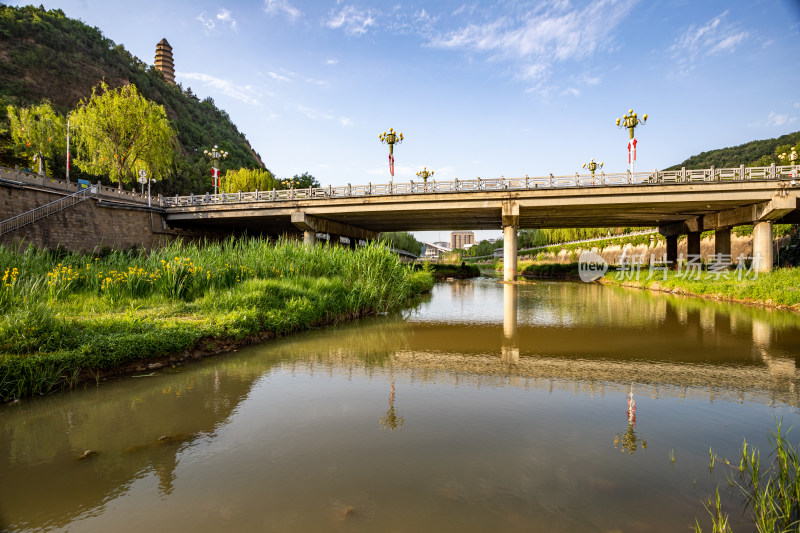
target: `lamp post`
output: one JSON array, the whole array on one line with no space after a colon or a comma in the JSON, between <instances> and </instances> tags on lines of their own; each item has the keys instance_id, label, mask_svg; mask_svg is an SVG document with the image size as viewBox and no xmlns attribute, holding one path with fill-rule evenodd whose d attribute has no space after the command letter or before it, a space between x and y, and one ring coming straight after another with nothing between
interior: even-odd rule
<instances>
[{"instance_id":1,"label":"lamp post","mask_svg":"<svg viewBox=\"0 0 800 533\"><path fill-rule=\"evenodd\" d=\"M586 168L591 172L592 178L592 182L594 185L594 180L595 172L597 168L602 168L604 164L603 162L600 162L599 165L594 161L593 157L589 163L584 163L581 168Z\"/></svg>"},{"instance_id":2,"label":"lamp post","mask_svg":"<svg viewBox=\"0 0 800 533\"><path fill-rule=\"evenodd\" d=\"M389 145L390 154L389 155L389 163L390 173L393 178L394 176L394 167L393 146L396 144L401 144L404 139L402 133L397 133L391 127L388 133L384 132L378 136L381 142Z\"/></svg>"},{"instance_id":3,"label":"lamp post","mask_svg":"<svg viewBox=\"0 0 800 533\"><path fill-rule=\"evenodd\" d=\"M797 165L798 158L798 154L795 148L792 149L790 154L783 153L778 156L782 163L785 163L788 158L788 160L790 165L794 166Z\"/></svg>"},{"instance_id":4,"label":"lamp post","mask_svg":"<svg viewBox=\"0 0 800 533\"><path fill-rule=\"evenodd\" d=\"M427 170L426 166L422 171L419 171L415 174L419 177L422 177L423 181L425 185L425 190L427 193L427 178L432 176L434 175L434 171L427 171Z\"/></svg>"},{"instance_id":5,"label":"lamp post","mask_svg":"<svg viewBox=\"0 0 800 533\"><path fill-rule=\"evenodd\" d=\"M636 158L636 150L637 140L635 139L634 132L635 128L640 124L644 125L646 123L648 115L644 114L640 120L636 114L631 108L628 113L622 119L618 118L616 120L616 124L620 129L625 128L629 129L630 138L628 146L629 156L629 161L631 168L631 173L634 173L634 165Z\"/></svg>"},{"instance_id":6,"label":"lamp post","mask_svg":"<svg viewBox=\"0 0 800 533\"><path fill-rule=\"evenodd\" d=\"M214 186L214 193L216 196L219 183L220 171L219 164L220 160L227 157L228 153L219 149L215 144L211 151L204 150L205 155L211 158L212 162L212 167L211 171L212 177L212 182Z\"/></svg>"}]
</instances>

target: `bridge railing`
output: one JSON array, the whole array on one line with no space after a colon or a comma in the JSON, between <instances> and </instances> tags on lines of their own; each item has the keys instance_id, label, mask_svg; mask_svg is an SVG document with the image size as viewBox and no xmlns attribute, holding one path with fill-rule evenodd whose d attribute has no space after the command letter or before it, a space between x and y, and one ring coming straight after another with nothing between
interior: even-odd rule
<instances>
[{"instance_id":1,"label":"bridge railing","mask_svg":"<svg viewBox=\"0 0 800 533\"><path fill-rule=\"evenodd\" d=\"M317 188L279 190L164 197L160 203L165 207L195 206L200 205L263 202L278 202L309 199L332 198L353 198L375 196L511 190L526 190L546 188L581 188L638 185L648 185L765 180L782 180L798 178L799 166L742 167L729 168L685 169L665 171L612 173L581 174L556 176L552 175L535 177L455 179L451 181L410 182L394 182L379 184L332 186Z\"/></svg>"}]
</instances>

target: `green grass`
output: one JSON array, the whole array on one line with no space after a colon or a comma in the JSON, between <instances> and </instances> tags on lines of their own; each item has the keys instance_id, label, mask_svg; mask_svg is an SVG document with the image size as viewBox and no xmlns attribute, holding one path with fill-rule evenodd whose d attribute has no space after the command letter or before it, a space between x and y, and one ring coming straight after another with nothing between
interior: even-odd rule
<instances>
[{"instance_id":1,"label":"green grass","mask_svg":"<svg viewBox=\"0 0 800 533\"><path fill-rule=\"evenodd\" d=\"M281 335L316 326L399 308L432 287L433 279L428 271L413 271L382 245L369 246L353 252L341 247L318 246L310 250L291 242L252 239L200 245L176 243L152 253L112 253L102 257L49 253L29 248L19 253L0 246L0 399L9 400L71 387L81 375L96 374L145 359L181 353L221 339L238 341L257 334Z\"/></svg>"},{"instance_id":2,"label":"green grass","mask_svg":"<svg viewBox=\"0 0 800 533\"><path fill-rule=\"evenodd\" d=\"M458 278L465 278L480 277L480 270L477 266L469 264L464 264L460 265L456 264L430 263L434 277L438 280L445 279L449 277Z\"/></svg>"},{"instance_id":3,"label":"green grass","mask_svg":"<svg viewBox=\"0 0 800 533\"><path fill-rule=\"evenodd\" d=\"M668 271L665 280L663 270L650 272L647 268L642 269L638 276L629 276L634 279L626 279L618 273L610 272L605 275L604 282L614 284L632 283L639 287L735 300L790 306L797 306L800 302L800 267L776 269L768 273L759 273L754 277L753 273L740 276L733 271L720 275L718 280L713 273L701 272L698 280L695 272L690 276L681 277L677 271Z\"/></svg>"},{"instance_id":4,"label":"green grass","mask_svg":"<svg viewBox=\"0 0 800 533\"><path fill-rule=\"evenodd\" d=\"M577 262L573 263L543 263L529 264L525 265L520 272L521 275L528 277L562 278L573 277L577 277L579 273Z\"/></svg>"},{"instance_id":5,"label":"green grass","mask_svg":"<svg viewBox=\"0 0 800 533\"><path fill-rule=\"evenodd\" d=\"M733 492L743 500L749 520L758 533L772 533L795 532L800 530L800 458L797 447L793 446L788 438L789 431L783 432L779 420L776 431L770 434L769 439L772 451L763 464L760 452L757 448L749 446L745 439L741 448L738 464L721 459L710 451L711 471L719 463L730 469L728 482ZM733 533L728 513L724 511L718 487L713 495L704 504L712 520L712 532ZM702 528L696 520L695 532L702 533Z\"/></svg>"}]
</instances>

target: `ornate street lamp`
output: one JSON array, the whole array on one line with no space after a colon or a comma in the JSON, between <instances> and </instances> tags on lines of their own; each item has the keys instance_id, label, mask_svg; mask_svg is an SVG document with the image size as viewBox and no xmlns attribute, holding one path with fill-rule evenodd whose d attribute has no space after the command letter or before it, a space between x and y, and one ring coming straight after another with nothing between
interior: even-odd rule
<instances>
[{"instance_id":1,"label":"ornate street lamp","mask_svg":"<svg viewBox=\"0 0 800 533\"><path fill-rule=\"evenodd\" d=\"M423 182L425 183L427 182L427 178L434 175L434 171L427 171L427 170L426 166L422 171L419 171L415 174L419 177L423 177Z\"/></svg>"},{"instance_id":2,"label":"ornate street lamp","mask_svg":"<svg viewBox=\"0 0 800 533\"><path fill-rule=\"evenodd\" d=\"M634 135L634 129L640 124L644 125L646 123L648 115L644 114L641 119L638 118L637 113L634 113L633 109L630 109L627 115L624 115L622 119L618 118L616 120L616 124L620 129L628 127L630 138L628 145L629 157L629 162L631 166L631 173L634 173L634 165L636 158L636 148L637 142Z\"/></svg>"},{"instance_id":3,"label":"ornate street lamp","mask_svg":"<svg viewBox=\"0 0 800 533\"><path fill-rule=\"evenodd\" d=\"M798 158L798 154L795 148L792 148L791 153L787 155L785 152L778 156L782 163L785 163L788 158L789 164L793 166L797 165Z\"/></svg>"},{"instance_id":4,"label":"ornate street lamp","mask_svg":"<svg viewBox=\"0 0 800 533\"><path fill-rule=\"evenodd\" d=\"M584 163L581 168L587 168L591 173L592 177L592 181L594 182L594 178L595 172L597 168L602 168L604 164L603 162L600 162L599 165L594 161L593 157L589 163Z\"/></svg>"},{"instance_id":5,"label":"ornate street lamp","mask_svg":"<svg viewBox=\"0 0 800 533\"><path fill-rule=\"evenodd\" d=\"M378 136L381 142L389 145L390 152L389 157L389 163L390 173L393 178L394 176L394 167L393 146L396 144L401 144L403 141L403 134L395 132L391 127L388 133L384 132Z\"/></svg>"},{"instance_id":6,"label":"ornate street lamp","mask_svg":"<svg viewBox=\"0 0 800 533\"><path fill-rule=\"evenodd\" d=\"M211 168L212 181L214 188L214 193L216 196L218 190L220 174L220 160L227 158L228 152L220 150L216 144L211 151L205 150L202 152L212 160L212 170Z\"/></svg>"}]
</instances>

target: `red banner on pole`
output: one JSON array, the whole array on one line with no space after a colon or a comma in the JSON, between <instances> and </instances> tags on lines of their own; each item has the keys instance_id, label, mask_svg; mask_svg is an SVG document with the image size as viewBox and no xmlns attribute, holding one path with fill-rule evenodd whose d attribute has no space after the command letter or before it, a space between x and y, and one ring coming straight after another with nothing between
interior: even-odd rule
<instances>
[{"instance_id":1,"label":"red banner on pole","mask_svg":"<svg viewBox=\"0 0 800 533\"><path fill-rule=\"evenodd\" d=\"M636 160L636 151L637 141L635 138L628 142L629 160L629 164Z\"/></svg>"},{"instance_id":2,"label":"red banner on pole","mask_svg":"<svg viewBox=\"0 0 800 533\"><path fill-rule=\"evenodd\" d=\"M392 154L390 154L389 157L389 163L390 173L393 178L394 176L394 159Z\"/></svg>"}]
</instances>

